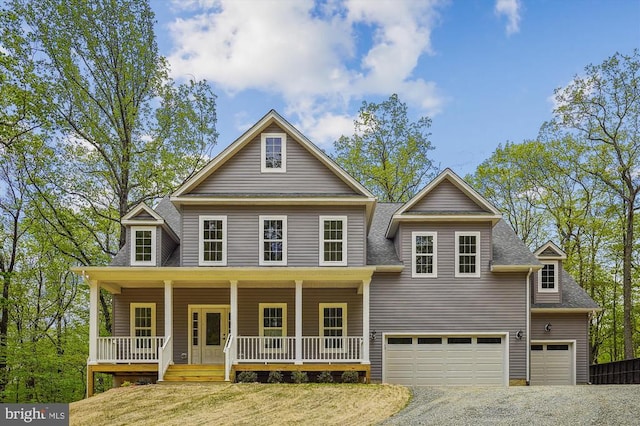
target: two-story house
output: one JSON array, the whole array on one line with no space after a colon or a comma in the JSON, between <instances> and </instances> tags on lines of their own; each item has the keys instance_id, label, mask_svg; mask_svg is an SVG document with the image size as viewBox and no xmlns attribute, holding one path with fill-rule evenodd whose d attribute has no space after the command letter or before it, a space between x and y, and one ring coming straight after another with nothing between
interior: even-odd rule
<instances>
[{"instance_id":1,"label":"two-story house","mask_svg":"<svg viewBox=\"0 0 640 426\"><path fill-rule=\"evenodd\" d=\"M581 383L587 381L589 315L599 308L563 269L564 253L550 242L533 254L518 238L497 209L448 168L407 203L378 203L375 197L276 112L271 111L154 209L141 203L121 220L126 228L126 244L109 265L74 268L90 285L89 393L93 393L93 377L96 372L112 373L117 380L140 376L161 380L231 380L239 371L359 371L363 379L410 385L542 383ZM113 294L113 336L98 336L98 300L100 288Z\"/></svg>"}]
</instances>

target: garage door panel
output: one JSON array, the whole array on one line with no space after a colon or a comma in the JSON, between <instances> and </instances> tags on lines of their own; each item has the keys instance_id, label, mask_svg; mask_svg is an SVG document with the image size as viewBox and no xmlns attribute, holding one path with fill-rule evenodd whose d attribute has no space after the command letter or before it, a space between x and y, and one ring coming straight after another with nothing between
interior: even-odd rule
<instances>
[{"instance_id":1,"label":"garage door panel","mask_svg":"<svg viewBox=\"0 0 640 426\"><path fill-rule=\"evenodd\" d=\"M573 384L573 352L572 344L541 343L531 345L531 385L569 385Z\"/></svg>"}]
</instances>

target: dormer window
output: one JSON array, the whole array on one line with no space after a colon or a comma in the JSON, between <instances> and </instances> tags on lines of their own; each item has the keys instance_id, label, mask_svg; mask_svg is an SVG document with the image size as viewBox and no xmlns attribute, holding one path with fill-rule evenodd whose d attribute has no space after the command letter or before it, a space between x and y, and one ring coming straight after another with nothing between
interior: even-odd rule
<instances>
[{"instance_id":1,"label":"dormer window","mask_svg":"<svg viewBox=\"0 0 640 426\"><path fill-rule=\"evenodd\" d=\"M551 262L543 262L544 265L542 269L539 270L538 275L538 292L558 292L558 262L553 261Z\"/></svg>"},{"instance_id":2,"label":"dormer window","mask_svg":"<svg viewBox=\"0 0 640 426\"><path fill-rule=\"evenodd\" d=\"M266 173L273 172L286 172L286 134L282 133L263 133L261 136L261 171Z\"/></svg>"},{"instance_id":3,"label":"dormer window","mask_svg":"<svg viewBox=\"0 0 640 426\"><path fill-rule=\"evenodd\" d=\"M131 226L131 266L156 266L156 252L155 248L156 244L156 227L152 226Z\"/></svg>"}]
</instances>

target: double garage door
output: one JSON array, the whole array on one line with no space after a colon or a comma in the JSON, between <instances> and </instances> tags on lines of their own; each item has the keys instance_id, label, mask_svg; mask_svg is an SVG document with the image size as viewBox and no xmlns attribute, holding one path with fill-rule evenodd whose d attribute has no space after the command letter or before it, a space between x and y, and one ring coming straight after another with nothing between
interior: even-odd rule
<instances>
[{"instance_id":1,"label":"double garage door","mask_svg":"<svg viewBox=\"0 0 640 426\"><path fill-rule=\"evenodd\" d=\"M383 366L384 382L409 386L452 385L508 385L506 354L507 347L505 335L435 336L431 335L393 336L385 336Z\"/></svg>"},{"instance_id":2,"label":"double garage door","mask_svg":"<svg viewBox=\"0 0 640 426\"><path fill-rule=\"evenodd\" d=\"M575 384L574 375L574 358L573 343L553 342L555 343L532 342L531 347L531 385L570 385Z\"/></svg>"}]
</instances>

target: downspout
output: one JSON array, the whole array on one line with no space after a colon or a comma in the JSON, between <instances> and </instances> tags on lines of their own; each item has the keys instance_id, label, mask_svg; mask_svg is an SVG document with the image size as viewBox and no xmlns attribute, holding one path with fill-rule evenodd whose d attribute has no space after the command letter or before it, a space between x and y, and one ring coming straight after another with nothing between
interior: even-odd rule
<instances>
[{"instance_id":1,"label":"downspout","mask_svg":"<svg viewBox=\"0 0 640 426\"><path fill-rule=\"evenodd\" d=\"M529 386L530 384L530 326L531 317L530 306L531 290L530 277L533 271L533 268L529 268L526 279L526 385Z\"/></svg>"}]
</instances>

